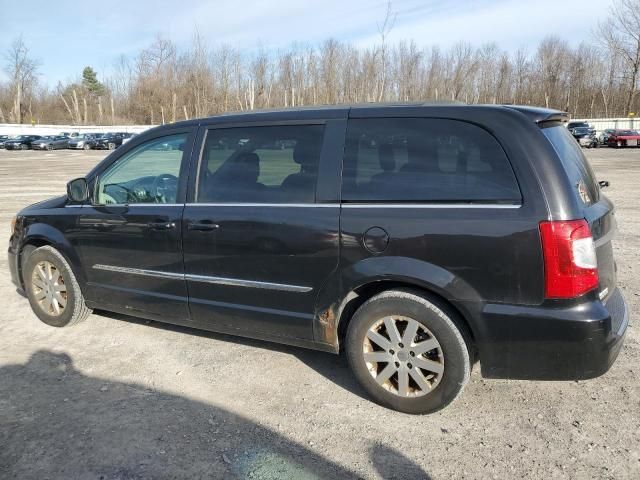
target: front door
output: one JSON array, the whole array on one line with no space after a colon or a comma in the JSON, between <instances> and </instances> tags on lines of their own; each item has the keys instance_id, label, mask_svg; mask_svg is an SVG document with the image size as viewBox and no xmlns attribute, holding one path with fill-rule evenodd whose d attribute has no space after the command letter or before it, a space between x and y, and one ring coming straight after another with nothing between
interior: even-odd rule
<instances>
[{"instance_id":1,"label":"front door","mask_svg":"<svg viewBox=\"0 0 640 480\"><path fill-rule=\"evenodd\" d=\"M325 125L319 122L312 125L292 125L256 126L211 129L207 132L199 168L195 202L186 205L183 221L184 259L192 319L206 328L242 333L254 336L272 336L308 339L313 337L314 306L318 293L337 266L338 258L339 207L337 203L318 203L316 189Z\"/></svg>"},{"instance_id":2,"label":"front door","mask_svg":"<svg viewBox=\"0 0 640 480\"><path fill-rule=\"evenodd\" d=\"M169 319L188 319L188 304L182 259L181 236L181 221L186 183L188 153L192 132L180 131L156 137L131 148L97 175L93 197L93 205L81 206L77 220L77 230L71 237L81 255L88 283L87 298L103 305L111 305L117 310L130 310L134 313L142 312Z\"/></svg>"}]
</instances>

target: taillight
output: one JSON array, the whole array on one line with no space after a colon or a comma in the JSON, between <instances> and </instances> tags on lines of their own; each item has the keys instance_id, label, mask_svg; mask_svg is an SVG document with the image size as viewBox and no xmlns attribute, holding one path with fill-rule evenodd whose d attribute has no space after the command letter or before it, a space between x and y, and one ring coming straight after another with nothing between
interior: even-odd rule
<instances>
[{"instance_id":1,"label":"taillight","mask_svg":"<svg viewBox=\"0 0 640 480\"><path fill-rule=\"evenodd\" d=\"M599 283L595 247L588 223L584 220L560 221L545 221L540 223L540 230L543 250L545 274L545 298L575 298L597 287Z\"/></svg>"}]
</instances>

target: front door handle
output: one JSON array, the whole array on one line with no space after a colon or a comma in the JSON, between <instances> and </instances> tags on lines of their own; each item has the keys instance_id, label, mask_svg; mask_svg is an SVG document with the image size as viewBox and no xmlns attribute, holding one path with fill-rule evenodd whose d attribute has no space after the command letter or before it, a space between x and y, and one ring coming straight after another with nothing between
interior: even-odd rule
<instances>
[{"instance_id":1,"label":"front door handle","mask_svg":"<svg viewBox=\"0 0 640 480\"><path fill-rule=\"evenodd\" d=\"M202 221L189 223L187 227L189 230L202 231L211 231L216 230L221 227L210 220L204 220Z\"/></svg>"},{"instance_id":2,"label":"front door handle","mask_svg":"<svg viewBox=\"0 0 640 480\"><path fill-rule=\"evenodd\" d=\"M154 230L169 230L175 228L176 225L175 222L163 221L154 221L148 223L148 227Z\"/></svg>"}]
</instances>

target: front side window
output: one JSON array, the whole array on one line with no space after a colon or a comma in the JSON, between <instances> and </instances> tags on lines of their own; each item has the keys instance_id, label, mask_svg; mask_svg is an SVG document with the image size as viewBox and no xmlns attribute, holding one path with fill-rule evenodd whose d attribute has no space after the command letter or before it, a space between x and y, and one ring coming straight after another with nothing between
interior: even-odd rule
<instances>
[{"instance_id":1,"label":"front side window","mask_svg":"<svg viewBox=\"0 0 640 480\"><path fill-rule=\"evenodd\" d=\"M505 153L495 138L482 128L465 122L444 119L406 118L382 118L378 119L357 119L349 121L344 163L342 200L347 201L434 202L501 202L512 203L521 201L521 194L512 167Z\"/></svg>"},{"instance_id":2,"label":"front side window","mask_svg":"<svg viewBox=\"0 0 640 480\"><path fill-rule=\"evenodd\" d=\"M154 139L142 144L116 161L105 170L98 178L96 200L98 204L152 204L175 203L177 198L178 180L187 134L183 133Z\"/></svg>"},{"instance_id":3,"label":"front side window","mask_svg":"<svg viewBox=\"0 0 640 480\"><path fill-rule=\"evenodd\" d=\"M323 125L285 125L215 129L208 132L200 167L197 196L197 203L314 203L318 169L324 129Z\"/></svg>"}]
</instances>

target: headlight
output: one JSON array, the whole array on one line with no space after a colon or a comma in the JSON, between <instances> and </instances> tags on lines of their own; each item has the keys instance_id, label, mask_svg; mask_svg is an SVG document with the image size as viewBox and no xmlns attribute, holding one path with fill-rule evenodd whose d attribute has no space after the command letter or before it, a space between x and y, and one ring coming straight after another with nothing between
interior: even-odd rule
<instances>
[{"instance_id":1,"label":"headlight","mask_svg":"<svg viewBox=\"0 0 640 480\"><path fill-rule=\"evenodd\" d=\"M17 223L17 216L14 216L11 220L11 226L10 228L11 234L12 236L15 232L16 225Z\"/></svg>"}]
</instances>

